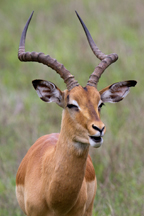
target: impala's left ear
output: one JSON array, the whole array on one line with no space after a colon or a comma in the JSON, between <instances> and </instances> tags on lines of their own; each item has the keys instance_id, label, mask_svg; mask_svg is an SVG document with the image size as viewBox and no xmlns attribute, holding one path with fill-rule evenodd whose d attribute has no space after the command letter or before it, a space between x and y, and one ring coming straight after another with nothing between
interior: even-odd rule
<instances>
[{"instance_id":1,"label":"impala's left ear","mask_svg":"<svg viewBox=\"0 0 144 216\"><path fill-rule=\"evenodd\" d=\"M115 83L103 89L99 92L101 96L101 100L104 102L114 103L123 100L129 92L130 87L134 87L135 86L137 82L133 80L128 80L130 81L126 81Z\"/></svg>"},{"instance_id":2,"label":"impala's left ear","mask_svg":"<svg viewBox=\"0 0 144 216\"><path fill-rule=\"evenodd\" d=\"M54 83L44 80L33 80L32 83L37 93L41 100L43 100L43 101L48 103L53 102L57 103L59 106L64 107L64 102L63 97L64 99L64 94Z\"/></svg>"}]
</instances>

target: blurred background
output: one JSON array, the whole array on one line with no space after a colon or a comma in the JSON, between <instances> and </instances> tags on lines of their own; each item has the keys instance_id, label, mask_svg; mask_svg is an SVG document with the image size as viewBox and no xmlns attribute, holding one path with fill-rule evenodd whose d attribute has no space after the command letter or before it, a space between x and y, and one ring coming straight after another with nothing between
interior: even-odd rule
<instances>
[{"instance_id":1,"label":"blurred background","mask_svg":"<svg viewBox=\"0 0 144 216\"><path fill-rule=\"evenodd\" d=\"M22 63L17 59L17 54L21 33L26 22L33 9L35 12L28 31L26 43L26 50L42 52L49 54L63 64L72 73L83 87L99 61L91 51L81 26L75 14L76 9L87 26L95 42L102 51L107 54L115 52L119 55L119 60L108 68L102 76L98 86L99 90L115 82L132 79L139 81L135 88L131 88L130 94L122 101L116 104L107 104L102 108L101 117L107 128L102 147L98 149L91 148L90 151L95 168L98 183L98 187L93 212L93 216L140 216L144 215L144 150L143 143L144 135L143 131L144 123L144 93L143 89L144 77L144 4L143 0L124 0L118 1L112 0L108 1L94 0L40 0L23 0L1 0L0 3L0 216L17 216L24 215L21 211L17 203L15 193L15 178L19 164L29 148L40 136L50 133L60 131L61 115L62 109L55 104L48 104L41 101L32 86L31 81L34 79L45 79L55 83L62 90L66 89L63 81L56 72L41 64L35 63Z\"/></svg>"}]
</instances>

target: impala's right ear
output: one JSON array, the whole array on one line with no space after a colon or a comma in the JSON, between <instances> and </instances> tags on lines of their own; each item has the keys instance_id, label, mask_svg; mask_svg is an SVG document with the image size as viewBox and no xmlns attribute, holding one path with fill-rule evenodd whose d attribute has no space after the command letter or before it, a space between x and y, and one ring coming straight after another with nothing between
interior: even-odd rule
<instances>
[{"instance_id":1,"label":"impala's right ear","mask_svg":"<svg viewBox=\"0 0 144 216\"><path fill-rule=\"evenodd\" d=\"M134 87L135 86L137 82L134 80L129 80L127 81L126 81L115 83L105 88L100 91L101 99L104 102L115 103L120 101L124 99L129 92L130 88L130 87Z\"/></svg>"},{"instance_id":2,"label":"impala's right ear","mask_svg":"<svg viewBox=\"0 0 144 216\"><path fill-rule=\"evenodd\" d=\"M64 107L64 99L63 94L64 94L55 84L48 81L42 80L33 80L32 83L37 93L40 98L41 99L46 102L50 103L51 102L56 102L59 106Z\"/></svg>"}]
</instances>

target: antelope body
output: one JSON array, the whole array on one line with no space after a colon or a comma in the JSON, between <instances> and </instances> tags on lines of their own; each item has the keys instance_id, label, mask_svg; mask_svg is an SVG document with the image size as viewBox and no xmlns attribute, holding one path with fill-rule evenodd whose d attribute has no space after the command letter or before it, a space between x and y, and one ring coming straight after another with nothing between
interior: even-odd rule
<instances>
[{"instance_id":1,"label":"antelope body","mask_svg":"<svg viewBox=\"0 0 144 216\"><path fill-rule=\"evenodd\" d=\"M115 54L105 55L100 51L94 42L87 28L81 19L77 13L77 15L85 31L88 41L93 52L101 61L94 71L91 75L86 86L82 88L66 68L50 56L46 56L42 53L30 52L25 53L25 39L28 26L32 17L32 13L27 22L22 34L20 43L18 56L21 61L34 61L45 64L55 70L64 80L67 86L66 90L62 91L53 83L43 80L34 80L33 85L39 96L44 102L54 102L63 108L61 130L59 134L54 133L52 134L43 136L36 141L31 147L22 161L19 167L16 178L16 195L19 204L24 213L28 216L91 216L92 212L94 199L97 187L97 183L94 168L90 157L88 153L90 145L96 148L100 147L103 141L103 137L106 130L105 126L100 118L100 110L104 102L108 102L112 103L121 101L126 96L129 91L129 87L136 86L136 81L133 80L115 83L105 88L99 92L97 89L97 84L101 75L108 66L117 60L118 56Z\"/></svg>"}]
</instances>

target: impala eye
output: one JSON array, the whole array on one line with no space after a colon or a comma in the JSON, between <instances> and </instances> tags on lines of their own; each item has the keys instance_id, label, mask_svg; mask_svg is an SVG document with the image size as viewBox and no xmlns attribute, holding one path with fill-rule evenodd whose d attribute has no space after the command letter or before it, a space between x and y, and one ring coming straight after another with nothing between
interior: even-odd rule
<instances>
[{"instance_id":1,"label":"impala eye","mask_svg":"<svg viewBox=\"0 0 144 216\"><path fill-rule=\"evenodd\" d=\"M106 105L102 102L98 107L99 112L100 111L103 105Z\"/></svg>"},{"instance_id":2,"label":"impala eye","mask_svg":"<svg viewBox=\"0 0 144 216\"><path fill-rule=\"evenodd\" d=\"M78 107L76 105L72 104L67 104L67 107L70 109L74 108L78 110Z\"/></svg>"},{"instance_id":3,"label":"impala eye","mask_svg":"<svg viewBox=\"0 0 144 216\"><path fill-rule=\"evenodd\" d=\"M106 105L102 102L99 106L100 109L103 105Z\"/></svg>"}]
</instances>

